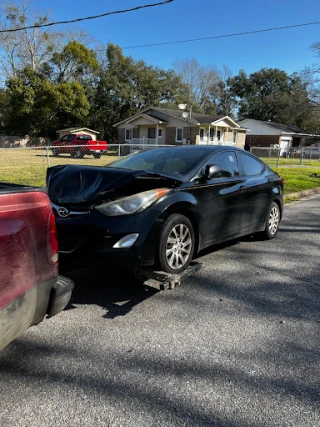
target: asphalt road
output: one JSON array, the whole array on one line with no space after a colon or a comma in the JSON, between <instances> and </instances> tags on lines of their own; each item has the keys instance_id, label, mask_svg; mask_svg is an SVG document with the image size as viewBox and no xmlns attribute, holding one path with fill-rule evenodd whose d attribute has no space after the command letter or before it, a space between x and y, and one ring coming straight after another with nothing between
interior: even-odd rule
<instances>
[{"instance_id":1,"label":"asphalt road","mask_svg":"<svg viewBox=\"0 0 320 427\"><path fill-rule=\"evenodd\" d=\"M124 272L119 275L104 269L78 269L67 272L76 282L71 308L30 329L0 353L0 427L29 426L78 426L149 427L158 426L263 427L286 426L303 427L320 426L320 330L319 325L320 279L320 196L314 196L286 207L285 217L276 240L263 242L249 238L216 248L200 257L206 262L206 267L172 291L159 292L143 287Z\"/></svg>"}]
</instances>

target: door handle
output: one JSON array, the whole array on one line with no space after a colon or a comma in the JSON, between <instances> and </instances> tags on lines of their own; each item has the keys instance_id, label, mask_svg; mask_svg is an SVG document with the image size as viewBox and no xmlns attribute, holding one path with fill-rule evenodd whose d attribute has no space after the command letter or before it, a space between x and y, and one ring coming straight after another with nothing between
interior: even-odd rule
<instances>
[{"instance_id":1,"label":"door handle","mask_svg":"<svg viewBox=\"0 0 320 427\"><path fill-rule=\"evenodd\" d=\"M239 189L242 191L244 191L246 188L246 186L244 185L240 185Z\"/></svg>"}]
</instances>

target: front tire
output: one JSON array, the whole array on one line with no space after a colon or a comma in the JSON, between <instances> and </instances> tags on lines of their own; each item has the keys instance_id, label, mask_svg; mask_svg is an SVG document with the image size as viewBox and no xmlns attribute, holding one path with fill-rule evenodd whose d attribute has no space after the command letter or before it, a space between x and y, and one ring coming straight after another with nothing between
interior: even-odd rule
<instances>
[{"instance_id":1,"label":"front tire","mask_svg":"<svg viewBox=\"0 0 320 427\"><path fill-rule=\"evenodd\" d=\"M161 269L166 272L176 274L183 272L187 267L191 260L193 255L195 243L194 233L192 225L188 218L179 214L174 214L169 217L164 224L161 231L160 238L158 258L159 264Z\"/></svg>"},{"instance_id":2,"label":"front tire","mask_svg":"<svg viewBox=\"0 0 320 427\"><path fill-rule=\"evenodd\" d=\"M94 153L93 156L95 159L100 159L101 157L101 153Z\"/></svg>"},{"instance_id":3,"label":"front tire","mask_svg":"<svg viewBox=\"0 0 320 427\"><path fill-rule=\"evenodd\" d=\"M272 239L275 237L278 231L279 226L280 222L280 209L277 203L276 202L272 202L269 208L265 226L265 230L262 233L263 238L267 240Z\"/></svg>"},{"instance_id":4,"label":"front tire","mask_svg":"<svg viewBox=\"0 0 320 427\"><path fill-rule=\"evenodd\" d=\"M58 157L59 155L59 151L57 149L53 149L52 151L53 157Z\"/></svg>"}]
</instances>

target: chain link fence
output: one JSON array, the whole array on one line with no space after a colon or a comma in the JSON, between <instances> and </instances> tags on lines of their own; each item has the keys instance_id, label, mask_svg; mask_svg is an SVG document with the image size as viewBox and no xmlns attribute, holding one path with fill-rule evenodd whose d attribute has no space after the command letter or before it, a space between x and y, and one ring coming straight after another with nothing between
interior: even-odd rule
<instances>
[{"instance_id":1,"label":"chain link fence","mask_svg":"<svg viewBox=\"0 0 320 427\"><path fill-rule=\"evenodd\" d=\"M271 166L277 167L286 166L320 166L320 147L304 147L290 148L290 150L286 151L278 147L251 147L251 152L265 162Z\"/></svg>"},{"instance_id":2,"label":"chain link fence","mask_svg":"<svg viewBox=\"0 0 320 427\"><path fill-rule=\"evenodd\" d=\"M0 148L0 181L5 182L11 182L28 185L44 186L46 177L47 168L58 165L65 165L72 164L83 165L104 166L111 162L135 152L143 150L161 147L161 145L139 144L109 144L107 150L103 151L98 146L94 145L89 149L83 145L48 146L9 148ZM293 149L288 153L283 154L279 148L269 147L252 147L251 152L263 160L272 167L301 166L311 166L320 167L320 147L308 147Z\"/></svg>"},{"instance_id":3,"label":"chain link fence","mask_svg":"<svg viewBox=\"0 0 320 427\"><path fill-rule=\"evenodd\" d=\"M118 159L138 151L162 147L159 145L145 145L141 144L137 145L121 144L108 144L107 150L101 150L96 144L89 148L84 145L76 145L29 147L7 148L0 148L0 181L29 185L44 186L46 177L47 168L52 166L74 164L81 165L104 166Z\"/></svg>"}]
</instances>

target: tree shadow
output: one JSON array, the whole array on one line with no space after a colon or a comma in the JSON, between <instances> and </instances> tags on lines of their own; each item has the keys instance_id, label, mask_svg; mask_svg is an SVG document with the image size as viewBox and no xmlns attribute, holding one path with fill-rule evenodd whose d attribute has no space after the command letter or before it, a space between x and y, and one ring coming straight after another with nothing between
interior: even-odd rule
<instances>
[{"instance_id":1,"label":"tree shadow","mask_svg":"<svg viewBox=\"0 0 320 427\"><path fill-rule=\"evenodd\" d=\"M124 316L132 310L132 308L149 298L155 295L158 291L145 285L140 281L136 279L134 275L129 269L104 267L98 266L84 266L80 267L75 265L62 271L63 275L68 277L74 281L75 285L70 303L66 309L72 309L76 308L77 304L95 304L107 310L106 314L102 317L113 319L119 316Z\"/></svg>"}]
</instances>

